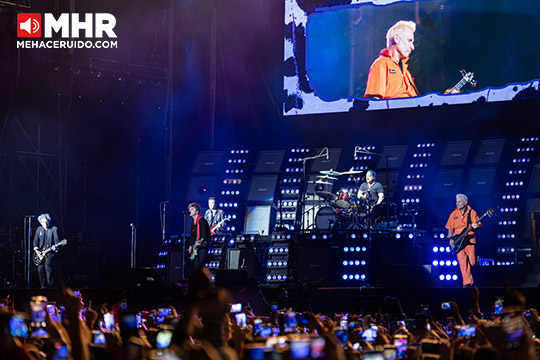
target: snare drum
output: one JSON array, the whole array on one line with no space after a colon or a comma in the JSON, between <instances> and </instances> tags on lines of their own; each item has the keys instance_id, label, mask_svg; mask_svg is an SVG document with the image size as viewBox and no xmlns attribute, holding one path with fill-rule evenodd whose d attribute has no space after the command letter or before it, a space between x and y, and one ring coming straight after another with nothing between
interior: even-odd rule
<instances>
[{"instance_id":1,"label":"snare drum","mask_svg":"<svg viewBox=\"0 0 540 360\"><path fill-rule=\"evenodd\" d=\"M317 229L322 230L329 230L334 228L336 221L337 216L336 212L331 206L325 206L320 208L316 215L315 220L315 224Z\"/></svg>"},{"instance_id":2,"label":"snare drum","mask_svg":"<svg viewBox=\"0 0 540 360\"><path fill-rule=\"evenodd\" d=\"M336 206L343 209L349 209L351 206L351 197L347 191L348 190L343 189L338 192L337 196L337 200L335 202Z\"/></svg>"}]
</instances>

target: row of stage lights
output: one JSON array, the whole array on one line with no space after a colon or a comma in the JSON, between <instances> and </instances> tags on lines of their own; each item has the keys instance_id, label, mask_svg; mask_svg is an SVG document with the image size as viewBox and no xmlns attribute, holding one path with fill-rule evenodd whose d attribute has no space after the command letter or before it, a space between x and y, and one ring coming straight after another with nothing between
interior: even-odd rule
<instances>
[{"instance_id":1,"label":"row of stage lights","mask_svg":"<svg viewBox=\"0 0 540 360\"><path fill-rule=\"evenodd\" d=\"M442 281L454 281L458 280L458 275L454 274L440 274L439 276L439 280Z\"/></svg>"},{"instance_id":2,"label":"row of stage lights","mask_svg":"<svg viewBox=\"0 0 540 360\"><path fill-rule=\"evenodd\" d=\"M228 208L226 207L232 208L236 208L238 207L238 203L234 202L236 203L228 203L224 202L226 203L219 203L219 207L224 208ZM234 215L234 218L236 218L236 215Z\"/></svg>"},{"instance_id":3,"label":"row of stage lights","mask_svg":"<svg viewBox=\"0 0 540 360\"><path fill-rule=\"evenodd\" d=\"M267 281L280 281L288 279L286 274L282 274L274 275L268 274L267 277Z\"/></svg>"},{"instance_id":4,"label":"row of stage lights","mask_svg":"<svg viewBox=\"0 0 540 360\"><path fill-rule=\"evenodd\" d=\"M242 169L227 169L226 168L225 173L230 174L243 174L244 172L244 170Z\"/></svg>"},{"instance_id":5,"label":"row of stage lights","mask_svg":"<svg viewBox=\"0 0 540 360\"><path fill-rule=\"evenodd\" d=\"M236 190L235 192L234 190L232 191L226 190L228 191L222 190L221 193L221 195L240 195L240 191Z\"/></svg>"},{"instance_id":6,"label":"row of stage lights","mask_svg":"<svg viewBox=\"0 0 540 360\"><path fill-rule=\"evenodd\" d=\"M505 200L516 200L520 199L520 195L518 194L514 194L516 195L502 195L502 199Z\"/></svg>"},{"instance_id":7,"label":"row of stage lights","mask_svg":"<svg viewBox=\"0 0 540 360\"><path fill-rule=\"evenodd\" d=\"M432 154L430 153L414 153L413 156L415 158L427 157L431 157Z\"/></svg>"},{"instance_id":8,"label":"row of stage lights","mask_svg":"<svg viewBox=\"0 0 540 360\"><path fill-rule=\"evenodd\" d=\"M287 267L288 263L286 260L281 260L279 261L268 261L267 264L268 267Z\"/></svg>"},{"instance_id":9,"label":"row of stage lights","mask_svg":"<svg viewBox=\"0 0 540 360\"><path fill-rule=\"evenodd\" d=\"M366 279L366 275L364 274L343 274L342 277L343 280L364 280Z\"/></svg>"},{"instance_id":10,"label":"row of stage lights","mask_svg":"<svg viewBox=\"0 0 540 360\"><path fill-rule=\"evenodd\" d=\"M458 266L458 261L456 260L433 260L432 265L436 267L439 266L443 267L444 266L448 266L446 267L453 266Z\"/></svg>"},{"instance_id":11,"label":"row of stage lights","mask_svg":"<svg viewBox=\"0 0 540 360\"><path fill-rule=\"evenodd\" d=\"M523 138L522 137L521 142L525 142L538 141L539 139L539 137L526 137L528 138Z\"/></svg>"},{"instance_id":12,"label":"row of stage lights","mask_svg":"<svg viewBox=\"0 0 540 360\"><path fill-rule=\"evenodd\" d=\"M366 265L366 261L364 260L347 260L343 260L342 264L344 265L342 266L364 266Z\"/></svg>"},{"instance_id":13,"label":"row of stage lights","mask_svg":"<svg viewBox=\"0 0 540 360\"><path fill-rule=\"evenodd\" d=\"M249 150L245 149L247 150L231 150L230 153L233 154L248 154L249 152Z\"/></svg>"}]
</instances>

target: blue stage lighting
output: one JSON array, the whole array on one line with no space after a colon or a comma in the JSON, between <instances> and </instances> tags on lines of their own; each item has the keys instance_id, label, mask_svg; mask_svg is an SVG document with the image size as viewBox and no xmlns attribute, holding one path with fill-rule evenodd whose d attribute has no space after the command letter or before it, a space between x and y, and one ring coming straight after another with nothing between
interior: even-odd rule
<instances>
[{"instance_id":1,"label":"blue stage lighting","mask_svg":"<svg viewBox=\"0 0 540 360\"><path fill-rule=\"evenodd\" d=\"M436 260L434 260L432 264L434 265L432 266L438 266L439 264L440 263Z\"/></svg>"},{"instance_id":2,"label":"blue stage lighting","mask_svg":"<svg viewBox=\"0 0 540 360\"><path fill-rule=\"evenodd\" d=\"M449 274L447 274L445 278L445 279L449 281L450 279L451 281L451 275Z\"/></svg>"},{"instance_id":3,"label":"blue stage lighting","mask_svg":"<svg viewBox=\"0 0 540 360\"><path fill-rule=\"evenodd\" d=\"M452 274L452 280L454 280L454 281L458 279L458 277L455 273L453 276Z\"/></svg>"},{"instance_id":4,"label":"blue stage lighting","mask_svg":"<svg viewBox=\"0 0 540 360\"><path fill-rule=\"evenodd\" d=\"M343 266L347 266L348 265L348 261L346 260L343 261Z\"/></svg>"},{"instance_id":5,"label":"blue stage lighting","mask_svg":"<svg viewBox=\"0 0 540 360\"><path fill-rule=\"evenodd\" d=\"M437 253L439 249L436 245L434 248L433 246L433 252L436 253Z\"/></svg>"},{"instance_id":6,"label":"blue stage lighting","mask_svg":"<svg viewBox=\"0 0 540 360\"><path fill-rule=\"evenodd\" d=\"M342 276L343 280L347 280L348 278L349 277L345 274Z\"/></svg>"}]
</instances>

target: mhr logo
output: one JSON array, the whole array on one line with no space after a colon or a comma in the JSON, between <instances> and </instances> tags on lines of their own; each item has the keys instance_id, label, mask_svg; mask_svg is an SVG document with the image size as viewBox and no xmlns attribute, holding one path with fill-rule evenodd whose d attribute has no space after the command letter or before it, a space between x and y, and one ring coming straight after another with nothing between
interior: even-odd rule
<instances>
[{"instance_id":1,"label":"mhr logo","mask_svg":"<svg viewBox=\"0 0 540 360\"><path fill-rule=\"evenodd\" d=\"M61 38L80 38L80 30L83 30L85 38L102 38L105 33L110 38L117 38L114 29L116 22L114 15L106 13L99 13L95 14L89 13L84 14L84 20L80 20L80 14L76 13L63 13L56 19L53 14L45 13L42 20L42 15L37 13L29 14L20 13L17 17L17 36L20 38L37 38L42 37L42 29L45 38L51 38L53 33L60 33Z\"/></svg>"}]
</instances>

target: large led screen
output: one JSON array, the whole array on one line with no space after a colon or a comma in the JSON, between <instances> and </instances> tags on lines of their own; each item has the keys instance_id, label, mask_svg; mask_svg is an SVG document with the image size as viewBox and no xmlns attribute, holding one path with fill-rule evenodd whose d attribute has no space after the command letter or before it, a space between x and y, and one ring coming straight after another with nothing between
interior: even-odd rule
<instances>
[{"instance_id":1,"label":"large led screen","mask_svg":"<svg viewBox=\"0 0 540 360\"><path fill-rule=\"evenodd\" d=\"M285 0L284 93L283 111L285 115L293 115L388 109L516 100L539 96L540 65L538 40L540 33L540 0L511 1L499 0L381 1L349 0ZM400 20L415 22L414 47L405 63L413 79L418 92L418 96L383 99L365 98L371 66L387 47L387 31ZM399 76L405 62L398 60L399 68L386 70ZM455 87L460 88L450 93L444 93Z\"/></svg>"}]
</instances>

